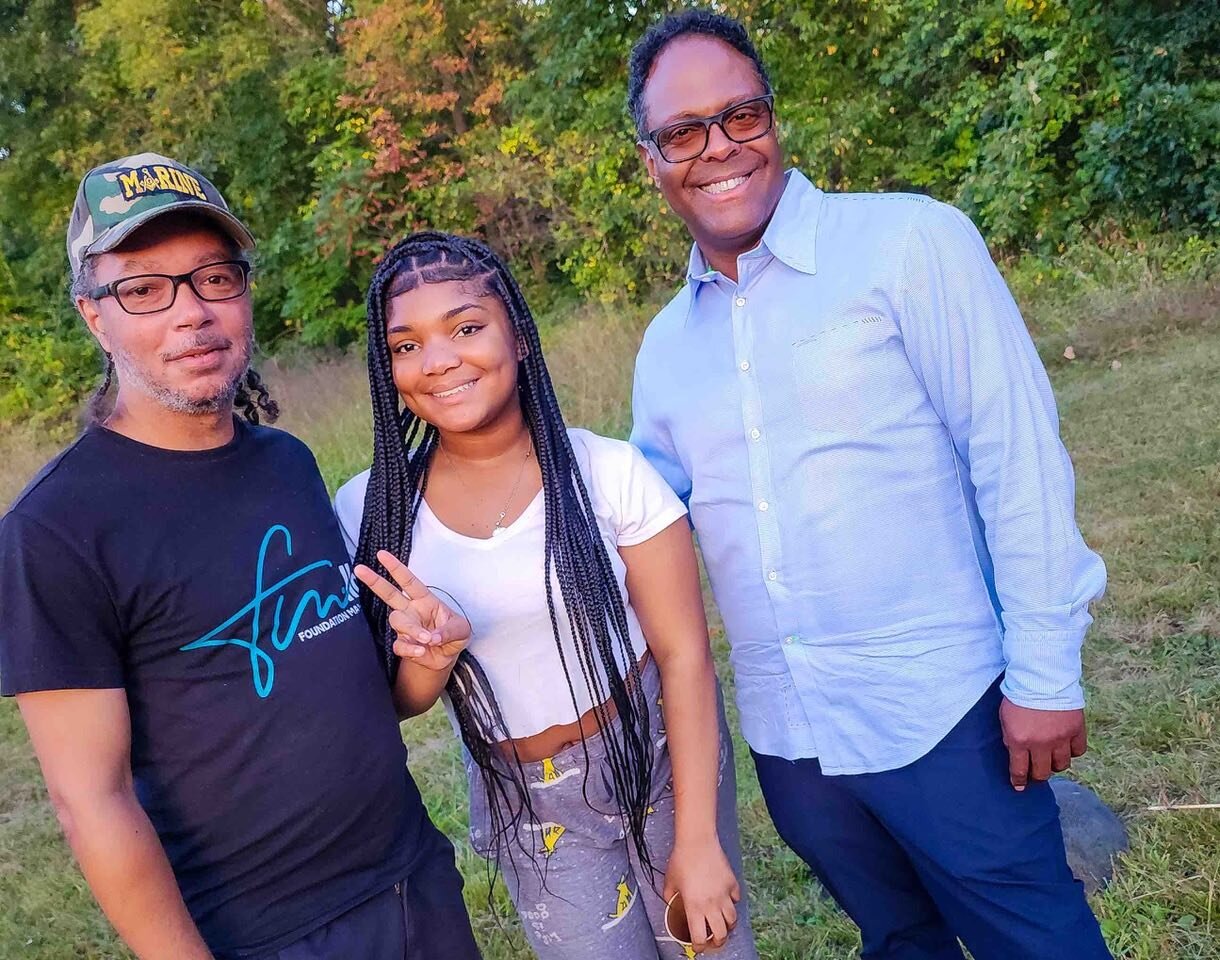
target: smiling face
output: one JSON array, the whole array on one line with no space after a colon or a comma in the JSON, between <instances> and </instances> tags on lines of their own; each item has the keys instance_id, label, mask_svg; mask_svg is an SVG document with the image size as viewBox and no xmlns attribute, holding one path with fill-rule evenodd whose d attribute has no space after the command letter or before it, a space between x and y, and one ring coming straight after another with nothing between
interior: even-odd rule
<instances>
[{"instance_id":1,"label":"smiling face","mask_svg":"<svg viewBox=\"0 0 1220 960\"><path fill-rule=\"evenodd\" d=\"M237 387L248 367L253 345L252 311L249 291L232 300L206 301L197 296L188 282L179 286L171 308L155 313L135 315L125 312L114 297L77 300L77 308L104 350L112 355L118 375L121 402L135 394L175 413L215 413L232 401ZM128 241L114 251L96 255L92 263L97 286L124 278L147 274L180 275L211 263L235 259L234 243L216 229L199 220L164 217L138 230Z\"/></svg>"},{"instance_id":2,"label":"smiling face","mask_svg":"<svg viewBox=\"0 0 1220 960\"><path fill-rule=\"evenodd\" d=\"M685 222L702 252L713 266L735 278L736 257L757 245L784 190L782 159L775 127L763 137L747 143L734 143L717 124L710 129L707 147L700 157L672 164L662 158L654 145L644 144L639 149L649 173L676 214ZM644 87L643 100L649 131L685 118L714 115L735 104L768 93L752 62L725 42L709 37L689 34L671 41L657 56Z\"/></svg>"},{"instance_id":3,"label":"smiling face","mask_svg":"<svg viewBox=\"0 0 1220 960\"><path fill-rule=\"evenodd\" d=\"M520 407L516 391L519 361L524 355L501 298L483 291L475 281L424 282L390 299L387 310L387 344L391 354L393 379L400 397L411 412L446 433L462 433L491 427L507 417L520 417Z\"/></svg>"}]
</instances>

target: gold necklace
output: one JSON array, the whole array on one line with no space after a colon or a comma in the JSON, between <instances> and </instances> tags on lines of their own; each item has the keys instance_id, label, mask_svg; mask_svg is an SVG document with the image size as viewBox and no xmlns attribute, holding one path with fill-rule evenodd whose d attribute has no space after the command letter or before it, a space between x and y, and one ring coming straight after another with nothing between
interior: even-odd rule
<instances>
[{"instance_id":1,"label":"gold necklace","mask_svg":"<svg viewBox=\"0 0 1220 960\"><path fill-rule=\"evenodd\" d=\"M507 499L498 514L492 529L492 538L498 537L503 534L506 529L503 524L513 500L519 488L527 464L532 452L532 436L528 444L522 463L515 481ZM467 483L442 443L440 449L457 478L468 493L480 500Z\"/></svg>"}]
</instances>

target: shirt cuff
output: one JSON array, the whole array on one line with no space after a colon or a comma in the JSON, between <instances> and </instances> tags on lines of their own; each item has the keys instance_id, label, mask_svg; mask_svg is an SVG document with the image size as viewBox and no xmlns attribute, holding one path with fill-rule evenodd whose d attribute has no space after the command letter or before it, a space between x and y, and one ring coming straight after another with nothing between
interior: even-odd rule
<instances>
[{"instance_id":1,"label":"shirt cuff","mask_svg":"<svg viewBox=\"0 0 1220 960\"><path fill-rule=\"evenodd\" d=\"M1074 710L1084 707L1084 694L1081 682L1081 650L1084 630L1039 632L1006 632L1003 643L1007 665L1001 688L1003 695L1016 705L1033 709L1052 710Z\"/></svg>"}]
</instances>

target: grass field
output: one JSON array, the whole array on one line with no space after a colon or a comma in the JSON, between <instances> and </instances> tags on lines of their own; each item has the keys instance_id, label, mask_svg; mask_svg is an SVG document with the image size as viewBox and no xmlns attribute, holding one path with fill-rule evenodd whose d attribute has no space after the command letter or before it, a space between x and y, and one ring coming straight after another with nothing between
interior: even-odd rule
<instances>
[{"instance_id":1,"label":"grass field","mask_svg":"<svg viewBox=\"0 0 1220 960\"><path fill-rule=\"evenodd\" d=\"M1086 538L1108 561L1110 584L1085 650L1092 751L1072 769L1125 819L1131 835L1131 851L1119 866L1117 880L1093 901L1115 955L1126 960L1215 960L1220 957L1220 810L1150 812L1152 804L1220 802L1220 292L1214 257L1188 270L1142 250L1119 250L1069 264L1015 264L1008 272L1055 381L1065 440L1077 466L1079 519ZM125 958L62 844L16 710L0 702L0 958ZM740 804L749 884L763 958L849 958L859 951L854 927L814 891L799 860L782 846L769 824L750 765L738 742ZM630 366L643 317L596 310L547 333L547 352L570 422L621 435L626 425ZM332 486L367 465L369 444L363 374L358 358L340 358L269 371L287 413L283 424L310 441ZM404 725L413 770L437 823L453 838L465 836L464 783L455 745L443 716L437 711ZM459 843L470 908L488 960L530 957L501 890L489 897L482 863ZM14 432L0 441L0 504L7 501L48 452L44 441ZM719 662L724 660L724 636L713 613ZM1069 344L1078 359L1061 359Z\"/></svg>"}]
</instances>

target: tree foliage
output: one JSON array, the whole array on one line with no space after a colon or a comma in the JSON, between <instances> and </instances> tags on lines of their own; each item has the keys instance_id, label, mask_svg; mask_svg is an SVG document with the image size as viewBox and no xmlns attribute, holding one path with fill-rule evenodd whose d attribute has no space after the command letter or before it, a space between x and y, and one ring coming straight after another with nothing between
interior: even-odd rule
<instances>
[{"instance_id":1,"label":"tree foliage","mask_svg":"<svg viewBox=\"0 0 1220 960\"><path fill-rule=\"evenodd\" d=\"M402 233L422 225L478 233L510 257L533 297L547 304L581 298L626 301L675 279L688 241L641 172L624 103L627 53L640 32L678 3L564 0L156 0L0 0L0 306L0 420L69 404L93 377L95 359L67 298L63 234L76 183L90 165L143 149L165 152L207 173L260 238L255 324L263 346L345 344L361 334L363 287L380 252ZM1000 247L1054 249L1101 219L1129 227L1205 229L1220 225L1220 14L1216 0L822 0L723 0L714 6L746 20L774 74L782 133L789 158L829 190L922 190L961 205Z\"/></svg>"}]
</instances>

